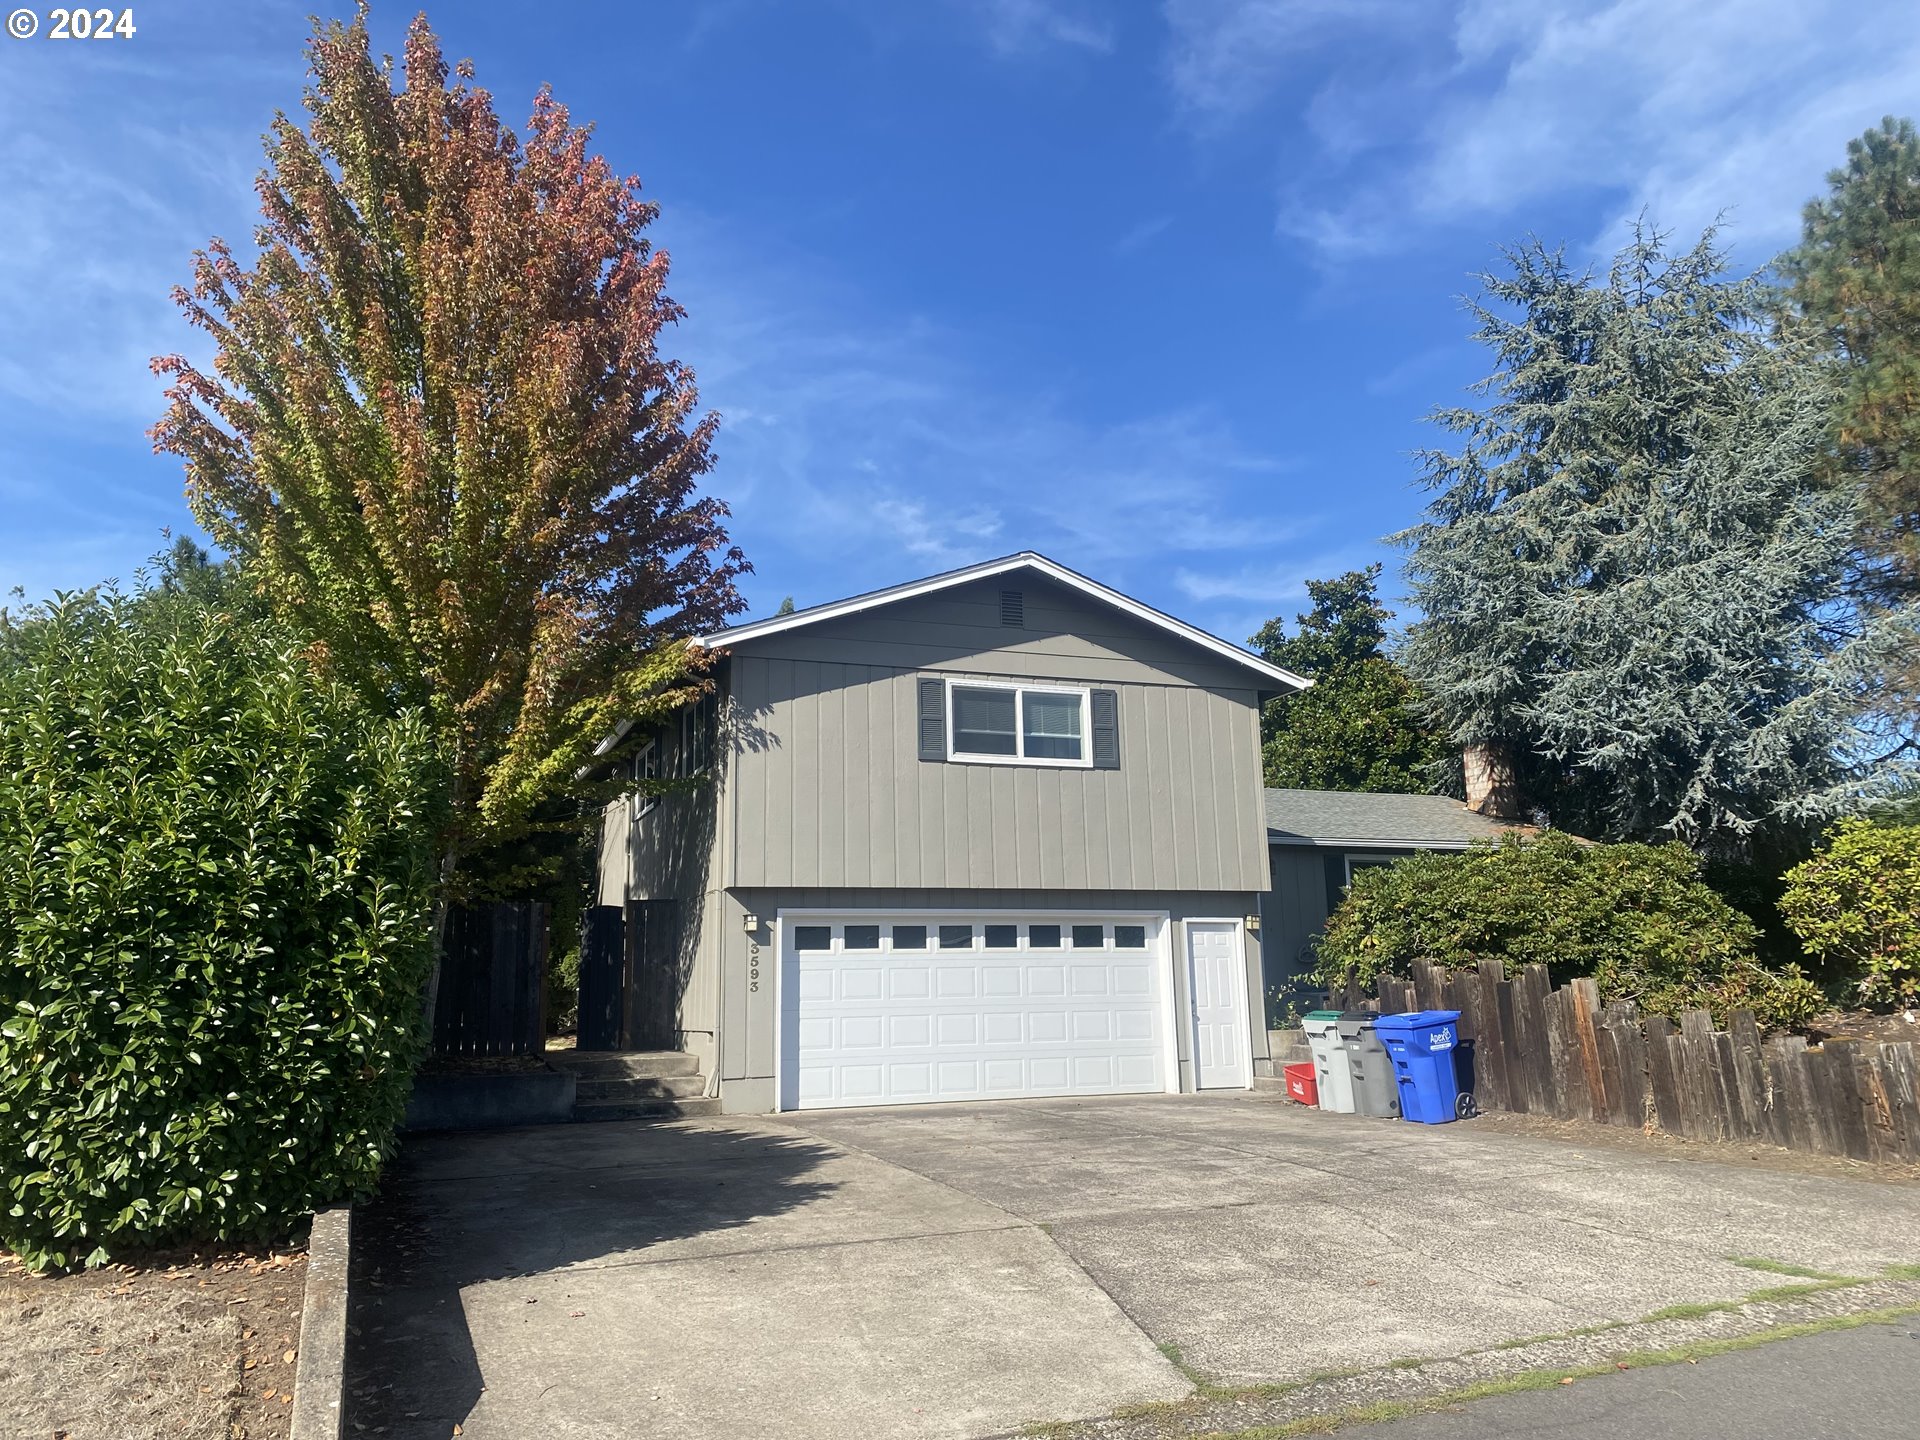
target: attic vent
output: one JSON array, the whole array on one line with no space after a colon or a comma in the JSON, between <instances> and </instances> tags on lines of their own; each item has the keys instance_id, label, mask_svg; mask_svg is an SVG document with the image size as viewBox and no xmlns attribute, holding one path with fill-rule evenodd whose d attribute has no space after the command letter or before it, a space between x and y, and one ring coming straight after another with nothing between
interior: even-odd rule
<instances>
[{"instance_id":1,"label":"attic vent","mask_svg":"<svg viewBox=\"0 0 1920 1440\"><path fill-rule=\"evenodd\" d=\"M1000 595L1001 622L1004 627L1024 628L1024 599L1023 592L1018 590L1001 590Z\"/></svg>"}]
</instances>

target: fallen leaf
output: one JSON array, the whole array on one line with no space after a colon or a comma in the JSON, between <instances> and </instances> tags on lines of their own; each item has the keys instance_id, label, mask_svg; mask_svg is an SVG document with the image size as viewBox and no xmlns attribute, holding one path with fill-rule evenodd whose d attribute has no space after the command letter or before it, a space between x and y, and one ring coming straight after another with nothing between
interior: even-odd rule
<instances>
[{"instance_id":1,"label":"fallen leaf","mask_svg":"<svg viewBox=\"0 0 1920 1440\"><path fill-rule=\"evenodd\" d=\"M256 1367L259 1362L257 1357L250 1357L245 1360L243 1368L249 1370Z\"/></svg>"},{"instance_id":2,"label":"fallen leaf","mask_svg":"<svg viewBox=\"0 0 1920 1440\"><path fill-rule=\"evenodd\" d=\"M296 1350L288 1349L283 1355L283 1363L290 1364L294 1362L296 1357Z\"/></svg>"},{"instance_id":3,"label":"fallen leaf","mask_svg":"<svg viewBox=\"0 0 1920 1440\"><path fill-rule=\"evenodd\" d=\"M1571 1377L1563 1377L1557 1383L1561 1385L1572 1385L1575 1380Z\"/></svg>"},{"instance_id":4,"label":"fallen leaf","mask_svg":"<svg viewBox=\"0 0 1920 1440\"><path fill-rule=\"evenodd\" d=\"M274 1398L278 1392L276 1388L270 1388L263 1392L262 1398L266 1400L270 1400Z\"/></svg>"},{"instance_id":5,"label":"fallen leaf","mask_svg":"<svg viewBox=\"0 0 1920 1440\"><path fill-rule=\"evenodd\" d=\"M456 1436L463 1434L462 1427L456 1423L452 1429L452 1434Z\"/></svg>"}]
</instances>

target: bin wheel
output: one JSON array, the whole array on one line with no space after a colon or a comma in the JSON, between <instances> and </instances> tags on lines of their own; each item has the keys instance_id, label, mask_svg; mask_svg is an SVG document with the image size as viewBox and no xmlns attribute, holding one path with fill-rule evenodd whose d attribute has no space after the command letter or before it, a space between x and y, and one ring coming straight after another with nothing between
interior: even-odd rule
<instances>
[{"instance_id":1,"label":"bin wheel","mask_svg":"<svg viewBox=\"0 0 1920 1440\"><path fill-rule=\"evenodd\" d=\"M1473 1118L1479 1112L1472 1093L1462 1092L1457 1096L1456 1105L1456 1118L1461 1119Z\"/></svg>"}]
</instances>

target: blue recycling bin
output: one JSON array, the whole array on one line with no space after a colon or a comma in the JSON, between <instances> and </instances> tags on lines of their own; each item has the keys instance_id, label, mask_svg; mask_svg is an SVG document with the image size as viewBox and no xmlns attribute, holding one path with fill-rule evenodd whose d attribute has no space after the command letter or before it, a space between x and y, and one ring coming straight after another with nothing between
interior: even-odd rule
<instances>
[{"instance_id":1,"label":"blue recycling bin","mask_svg":"<svg viewBox=\"0 0 1920 1440\"><path fill-rule=\"evenodd\" d=\"M1375 1022L1377 1036L1390 1055L1400 1093L1402 1118L1430 1125L1449 1122L1457 1118L1459 1095L1454 1056L1458 1035L1458 1011L1440 1010L1382 1016Z\"/></svg>"}]
</instances>

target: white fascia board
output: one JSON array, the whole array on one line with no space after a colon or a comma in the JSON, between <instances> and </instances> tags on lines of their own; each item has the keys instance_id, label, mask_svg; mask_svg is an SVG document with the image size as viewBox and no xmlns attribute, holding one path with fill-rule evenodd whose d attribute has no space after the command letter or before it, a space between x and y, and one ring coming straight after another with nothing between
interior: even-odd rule
<instances>
[{"instance_id":1,"label":"white fascia board","mask_svg":"<svg viewBox=\"0 0 1920 1440\"><path fill-rule=\"evenodd\" d=\"M1269 831L1268 844L1304 847L1355 849L1413 849L1467 851L1478 840L1430 840L1326 837L1307 837L1290 834L1278 834ZM1492 840L1497 836L1476 837Z\"/></svg>"},{"instance_id":2,"label":"white fascia board","mask_svg":"<svg viewBox=\"0 0 1920 1440\"><path fill-rule=\"evenodd\" d=\"M1013 555L842 600L718 631L689 642L698 648L717 649L780 633L1017 570L1033 570L1291 689L1304 691L1314 681L1271 664L1241 648L1142 603L1031 551Z\"/></svg>"}]
</instances>

